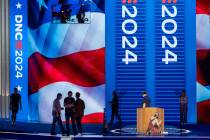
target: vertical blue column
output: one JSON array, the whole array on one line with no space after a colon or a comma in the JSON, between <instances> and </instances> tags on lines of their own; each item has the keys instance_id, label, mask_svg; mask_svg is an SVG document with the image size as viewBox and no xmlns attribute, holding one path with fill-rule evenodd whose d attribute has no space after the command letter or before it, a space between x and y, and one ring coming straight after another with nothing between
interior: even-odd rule
<instances>
[{"instance_id":1,"label":"vertical blue column","mask_svg":"<svg viewBox=\"0 0 210 140\"><path fill-rule=\"evenodd\" d=\"M110 106L108 102L111 101L112 97L112 92L115 88L115 51L115 13L115 1L105 1L105 7L106 25L106 62L106 99L106 119L109 120L110 118L110 110L109 106Z\"/></svg>"},{"instance_id":2,"label":"vertical blue column","mask_svg":"<svg viewBox=\"0 0 210 140\"><path fill-rule=\"evenodd\" d=\"M17 87L22 97L22 109L18 114L17 119L22 120L27 120L28 118L28 56L27 29L28 18L27 13L27 0L11 0L10 3L10 93L13 93L13 88Z\"/></svg>"},{"instance_id":3,"label":"vertical blue column","mask_svg":"<svg viewBox=\"0 0 210 140\"><path fill-rule=\"evenodd\" d=\"M197 121L197 113L196 94L196 9L196 1L194 0L185 0L185 59L186 67L185 65L186 77L186 91L188 98L188 122L192 123L196 123Z\"/></svg>"},{"instance_id":4,"label":"vertical blue column","mask_svg":"<svg viewBox=\"0 0 210 140\"><path fill-rule=\"evenodd\" d=\"M116 22L115 36L116 46L116 88L119 94L119 98L120 102L119 110L121 115L122 122L136 122L136 109L141 106L141 102L142 98L141 93L146 90L146 47L145 42L146 34L145 36L146 19L146 15L145 10L146 12L145 0L139 0L136 2L132 1L131 3L128 2L122 3L122 0L116 0L116 10L115 14ZM134 10L133 7L136 7L136 15L132 17L129 13L122 17L122 6L126 6L126 7L132 14ZM131 45L126 42L124 47L122 40L123 35L129 42L133 43L134 41L133 37L136 37L137 43L136 47L131 47ZM133 33L127 33L123 30L131 31L137 27L137 30ZM131 62L131 58L134 58L134 53L137 59ZM128 61L128 56L130 61L128 62L123 61L126 57Z\"/></svg>"},{"instance_id":5,"label":"vertical blue column","mask_svg":"<svg viewBox=\"0 0 210 140\"><path fill-rule=\"evenodd\" d=\"M186 86L186 78L185 71L186 67L185 58L186 58L185 53L185 32L186 32L184 23L186 17L184 14L186 10L185 7L185 0L180 0L171 2L167 0L165 2L161 0L156 0L155 3L155 48L154 46L155 54L155 78L156 106L159 107L164 108L165 122L180 122L180 98L181 92ZM162 29L168 30L172 30L176 27L178 28L172 33L167 33ZM177 39L177 43L173 48L170 44L174 44L175 40L173 37ZM177 13L175 16L171 16L170 11L173 14L176 8ZM166 41L162 41L162 37L167 38L168 44ZM163 5L169 12L164 12ZM171 20L175 22L173 24L169 22ZM166 13L164 17L162 16L163 12ZM172 60L168 62L166 60L164 63L164 59L167 60ZM176 55L177 60L173 59ZM164 22L168 22L167 24L163 24Z\"/></svg>"},{"instance_id":6,"label":"vertical blue column","mask_svg":"<svg viewBox=\"0 0 210 140\"><path fill-rule=\"evenodd\" d=\"M154 8L155 10L154 4L154 0L147 0L146 3L146 79L145 83L146 85L146 89L151 99L151 106L155 106L155 86L154 88L155 83L154 79L155 69L154 69L155 49L154 34L155 36L154 29L155 31L154 24Z\"/></svg>"}]
</instances>

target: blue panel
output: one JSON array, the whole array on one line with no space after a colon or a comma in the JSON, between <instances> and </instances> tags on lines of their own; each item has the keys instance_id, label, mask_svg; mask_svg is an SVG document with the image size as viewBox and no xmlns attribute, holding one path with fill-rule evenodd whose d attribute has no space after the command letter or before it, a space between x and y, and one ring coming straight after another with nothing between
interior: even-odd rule
<instances>
[{"instance_id":1,"label":"blue panel","mask_svg":"<svg viewBox=\"0 0 210 140\"><path fill-rule=\"evenodd\" d=\"M189 101L188 108L188 122L193 123L197 122L197 118L196 99L196 13L195 6L196 8L196 1L194 0L185 0L185 51L186 51L185 55L186 59L185 60L186 65L185 69L186 73L186 81L185 79L186 85L186 90L188 97L188 103Z\"/></svg>"},{"instance_id":2,"label":"blue panel","mask_svg":"<svg viewBox=\"0 0 210 140\"><path fill-rule=\"evenodd\" d=\"M145 18L146 20L145 13L145 3L143 0L139 0L137 4L126 4L127 8L131 11L133 11L132 5L133 6L134 5L138 8L138 13L136 17L130 19L134 19L137 22L138 26L138 30L135 34L138 40L138 46L133 49L129 49L131 50L137 54L138 58L137 62L131 63L130 62L127 66L122 60L125 56L125 50L122 46L122 37L124 34L122 31L122 21L123 23L122 14L122 0L117 0L116 11L116 38L115 36L116 44L116 88L119 94L120 106L120 112L122 119L123 122L127 122L136 121L136 108L140 107L141 99L141 92L145 90L146 90L146 83L145 85L146 77L146 69L145 42L145 23L146 25ZM131 40L132 35L127 38ZM129 28L132 28L132 26L130 27L126 26Z\"/></svg>"},{"instance_id":3,"label":"blue panel","mask_svg":"<svg viewBox=\"0 0 210 140\"><path fill-rule=\"evenodd\" d=\"M111 113L110 108L109 101L111 101L112 97L112 92L115 88L115 51L115 15L112 13L115 13L115 1L105 1L106 3L106 7L105 5L106 11L105 9L106 23L106 119L109 120L110 120ZM110 22L111 21L113 22Z\"/></svg>"},{"instance_id":4,"label":"blue panel","mask_svg":"<svg viewBox=\"0 0 210 140\"><path fill-rule=\"evenodd\" d=\"M27 120L28 118L28 57L27 30L27 16L28 18L27 11L27 0L23 0L21 1L17 0L13 0L10 4L10 93L13 93L13 89L17 86L20 94L21 94L22 98L22 109L17 117L18 120Z\"/></svg>"},{"instance_id":5,"label":"blue panel","mask_svg":"<svg viewBox=\"0 0 210 140\"><path fill-rule=\"evenodd\" d=\"M148 94L151 99L151 106L155 106L155 90L154 86L155 80L154 81L155 61L155 52L154 47L155 39L154 41L155 33L154 28L155 30L154 23L155 23L154 18L150 18L153 17L154 17L154 10L150 10L155 8L155 4L153 0L147 0L146 3L146 38L146 83L147 87L146 87Z\"/></svg>"},{"instance_id":6,"label":"blue panel","mask_svg":"<svg viewBox=\"0 0 210 140\"><path fill-rule=\"evenodd\" d=\"M185 89L185 47L184 49L185 42L185 38L184 34L185 30L184 21L184 0L178 0L176 4L174 3L170 3L163 4L161 0L156 0L155 5L155 87L156 97L155 101L157 107L161 107L165 109L165 121L179 121L179 111L180 113L179 107L180 105L179 100L182 88L183 89ZM166 35L163 31L161 27L162 27L162 22L167 19L172 19L176 21L177 23L177 30L174 34L168 35ZM172 62L168 64L166 64L161 60L166 57L165 56L165 50L168 50L167 49L176 54L177 56L177 62ZM174 48L170 48L167 44L165 48L162 48L162 36L164 36L165 34L167 38L172 44L174 41L172 37L172 36L176 36L178 41L178 45ZM176 6L177 8L177 16L173 17L169 17L166 13L166 17L162 17L162 5L165 5L172 14L174 10L173 10L172 6ZM166 29L168 30L172 30L173 28L173 24L169 23L170 24L166 24Z\"/></svg>"},{"instance_id":7,"label":"blue panel","mask_svg":"<svg viewBox=\"0 0 210 140\"><path fill-rule=\"evenodd\" d=\"M118 0L116 1L107 2L106 12L107 20L106 30L107 32L106 37L108 46L107 47L107 55L106 59L107 67L107 89L107 99L111 100L111 92L115 86L120 93L120 111L123 121L129 122L136 122L136 108L141 104L141 96L140 92L147 90L152 102L152 106L163 107L165 111L165 117L166 121L173 122L179 121L179 99L182 89L186 89L189 101L188 120L190 122L196 122L196 93L195 86L196 82L195 71L195 58L196 60L195 51L195 28L195 0L177 0L178 15L175 19L178 24L178 29L175 35L178 40L178 46L174 49L169 49L178 55L178 62L167 65L162 62L165 51L162 47L162 35L163 33L161 28L162 18L162 0L143 0L138 3L138 11L141 12L135 20L137 20L140 31L138 38L140 42L139 48L133 49L140 57L138 63L126 65L122 62L122 58L124 55L125 50L121 48L122 34L121 30L122 18L122 1ZM171 29L173 25L167 25L167 28ZM114 16L111 12L116 11ZM171 36L168 40L172 41ZM114 60L116 63L112 64ZM110 70L115 73L109 72ZM116 70L112 69L116 68Z\"/></svg>"}]
</instances>

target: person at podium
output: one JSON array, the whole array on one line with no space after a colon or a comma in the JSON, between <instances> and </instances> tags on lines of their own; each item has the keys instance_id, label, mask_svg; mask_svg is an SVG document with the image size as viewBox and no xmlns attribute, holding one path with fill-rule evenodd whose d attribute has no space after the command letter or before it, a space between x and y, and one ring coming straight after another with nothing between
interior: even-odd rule
<instances>
[{"instance_id":1,"label":"person at podium","mask_svg":"<svg viewBox=\"0 0 210 140\"><path fill-rule=\"evenodd\" d=\"M142 94L143 99L142 100L142 108L150 107L150 97L148 97L148 95L146 91L145 90Z\"/></svg>"}]
</instances>

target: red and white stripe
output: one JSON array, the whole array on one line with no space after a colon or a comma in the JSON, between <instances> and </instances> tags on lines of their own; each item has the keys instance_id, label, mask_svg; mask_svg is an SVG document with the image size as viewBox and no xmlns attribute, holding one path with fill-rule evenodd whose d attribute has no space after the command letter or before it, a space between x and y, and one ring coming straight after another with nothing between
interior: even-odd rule
<instances>
[{"instance_id":1,"label":"red and white stripe","mask_svg":"<svg viewBox=\"0 0 210 140\"><path fill-rule=\"evenodd\" d=\"M206 65L208 66L208 62L207 62L210 49L210 0L196 0L196 34L197 54L197 98L198 118L198 122L205 123L210 123L209 118L210 116L207 110L209 109L210 105L210 98L209 86L205 79L206 78L201 66L200 67L200 62L206 61Z\"/></svg>"},{"instance_id":2,"label":"red and white stripe","mask_svg":"<svg viewBox=\"0 0 210 140\"><path fill-rule=\"evenodd\" d=\"M76 85L87 87L92 87L104 84L105 82L105 50L104 48L96 50L80 52L57 58L47 58L38 53L34 53L29 59L29 92L32 93L36 92L41 88L47 85L52 83L61 81L70 82Z\"/></svg>"},{"instance_id":3,"label":"red and white stripe","mask_svg":"<svg viewBox=\"0 0 210 140\"><path fill-rule=\"evenodd\" d=\"M37 108L38 108L39 112L39 120L42 122L51 122L52 120L52 102L55 98L57 94L58 93L62 93L63 97L61 101L61 105L63 106L63 101L66 96L67 98L67 95L68 91L72 91L73 93L80 92L81 94L81 98L85 101L86 107L85 111L85 115L90 115L96 113L102 113L104 108L104 102L105 96L104 92L105 90L105 86L104 84L99 86L93 87L86 87L78 86L74 84L67 82L58 82L50 84L42 88L40 88L38 92L31 95L29 101L34 101L38 100L38 102L33 102L30 107ZM99 123L103 122L103 118L98 118ZM62 114L62 119L65 120L64 113L63 111ZM84 121L89 122L92 120L88 120L88 118Z\"/></svg>"},{"instance_id":4,"label":"red and white stripe","mask_svg":"<svg viewBox=\"0 0 210 140\"><path fill-rule=\"evenodd\" d=\"M29 92L30 114L38 114L39 122L48 123L52 121L52 103L58 93L63 93L63 99L67 96L67 91L79 92L81 93L81 97L86 103L85 115L83 119L83 123L103 123L103 114L105 99L105 15L102 13L91 13L91 24L69 24L59 25L48 23L42 25L37 29L29 29L29 40L31 45L29 48ZM64 120L64 112L62 112L62 119ZM51 34L51 38L47 38L50 36ZM63 100L61 101L63 106Z\"/></svg>"}]
</instances>

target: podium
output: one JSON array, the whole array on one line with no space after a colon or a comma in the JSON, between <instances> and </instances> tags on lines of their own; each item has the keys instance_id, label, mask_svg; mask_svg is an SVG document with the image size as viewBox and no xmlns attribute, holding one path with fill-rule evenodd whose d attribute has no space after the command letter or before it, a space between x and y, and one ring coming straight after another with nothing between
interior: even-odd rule
<instances>
[{"instance_id":1,"label":"podium","mask_svg":"<svg viewBox=\"0 0 210 140\"><path fill-rule=\"evenodd\" d=\"M164 109L160 108L154 108L149 107L145 108L137 108L137 132L139 133L143 133L145 134L148 128L151 117L154 116L155 113L158 113L159 114L159 118L162 122L161 127L162 133L164 130Z\"/></svg>"}]
</instances>

